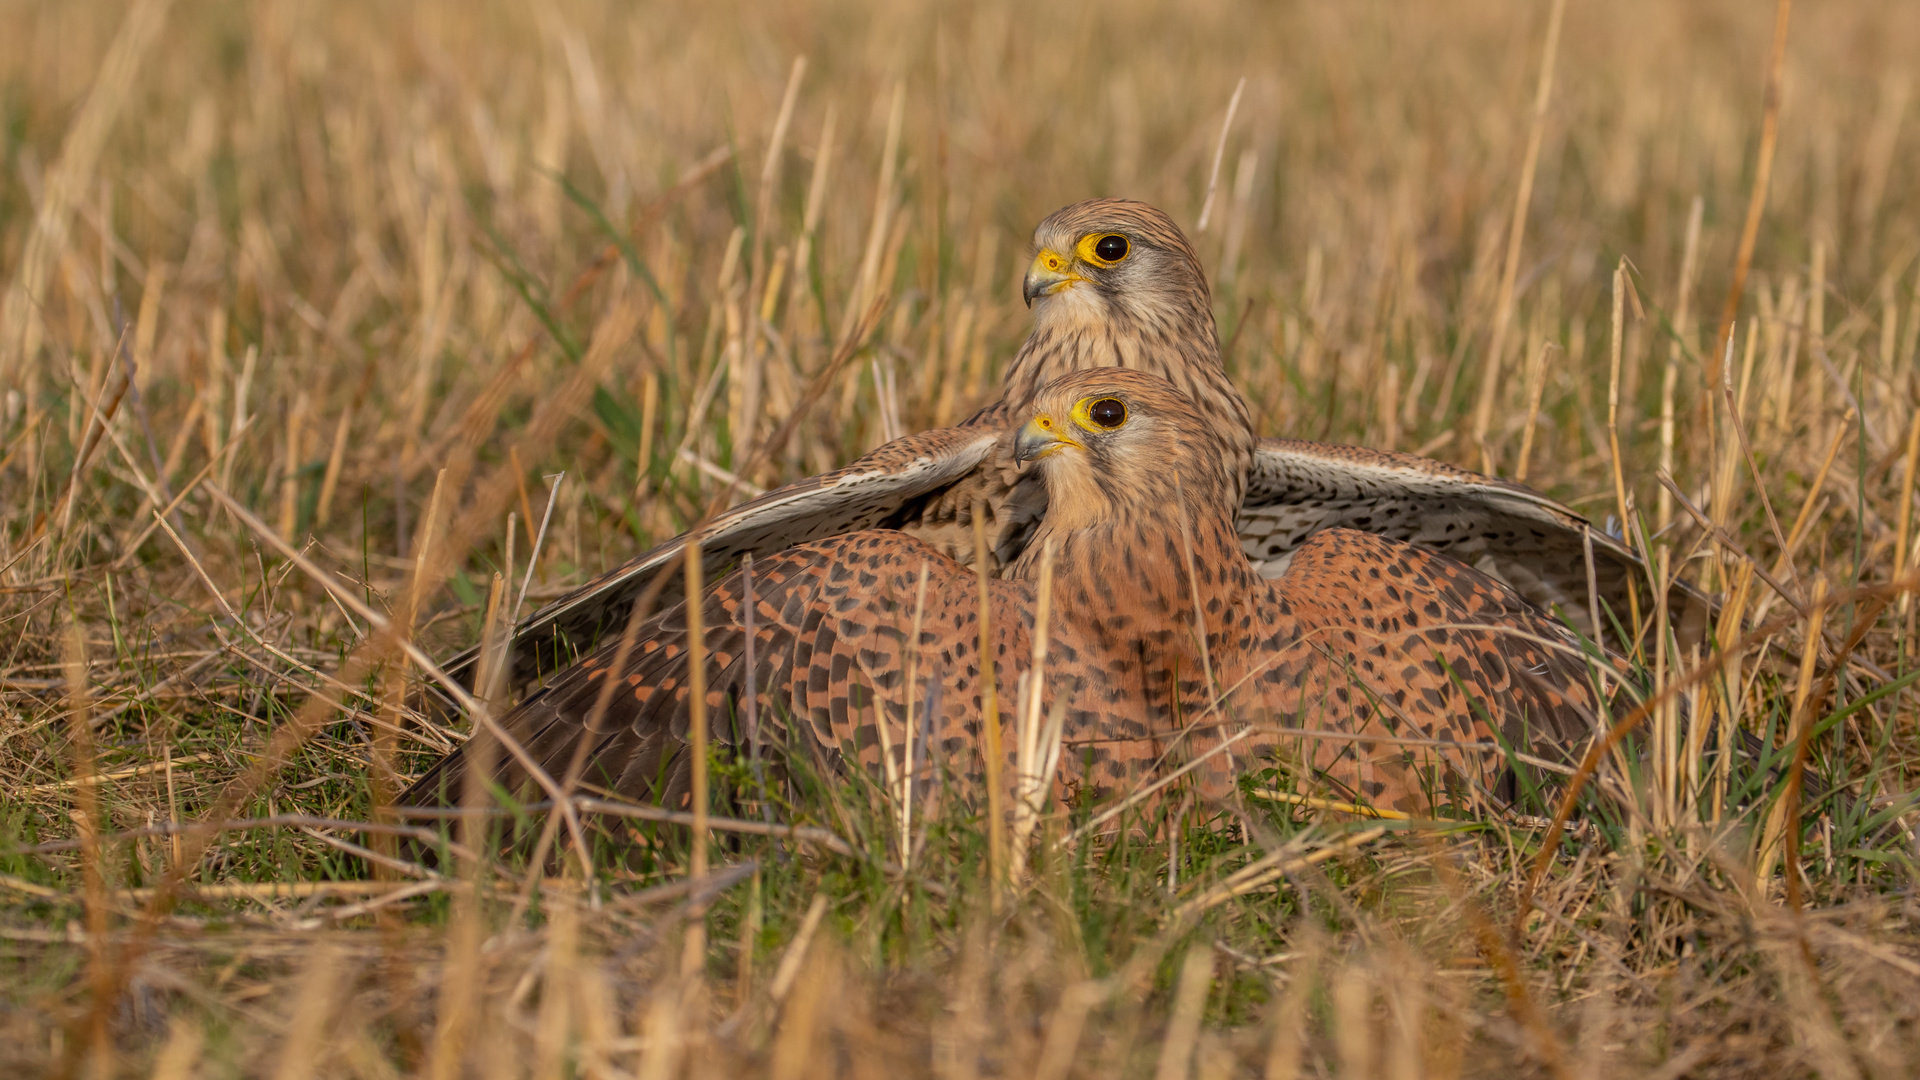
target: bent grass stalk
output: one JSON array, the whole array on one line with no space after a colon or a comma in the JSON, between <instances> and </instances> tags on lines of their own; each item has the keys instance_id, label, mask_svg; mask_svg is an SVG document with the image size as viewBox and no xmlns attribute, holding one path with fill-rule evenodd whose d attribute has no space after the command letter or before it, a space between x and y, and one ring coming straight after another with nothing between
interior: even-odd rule
<instances>
[{"instance_id":1,"label":"bent grass stalk","mask_svg":"<svg viewBox=\"0 0 1920 1080\"><path fill-rule=\"evenodd\" d=\"M1128 3L1080 27L1038 8L1009 35L995 10L878 12L841 0L799 0L772 47L694 4L634 29L616 9L416 11L406 34L354 5L259 6L219 20L183 5L76 2L24 16L0 43L15 117L0 204L30 209L0 271L9 304L0 425L0 596L12 649L0 694L0 909L8 942L6 1069L287 1075L473 1075L573 1068L586 1076L805 1073L829 1046L871 1071L980 1076L1025 1061L1046 1078L1167 1068L1182 1075L1542 1071L1514 987L1577 1072L1905 1074L1919 935L1896 903L1911 852L1914 418L1914 196L1878 178L1913 174L1909 92L1889 61L1920 46L1905 8L1836 8L1803 25L1713 0L1722 49L1659 6L1568 10L1554 61L1590 92L1551 95L1544 121L1512 123L1513 88L1539 92L1544 21L1480 0L1368 20L1353 12L1242 11L1230 36ZM1531 365L1494 386L1493 451L1508 401L1528 482L1639 537L1633 490L1668 475L1645 516L1672 574L1723 595L1710 647L1646 642L1658 722L1616 740L1576 782L1577 844L1512 823L1363 820L1280 761L1255 784L1291 798L1195 809L1178 839L1181 896L1164 893L1168 842L1132 825L1156 789L1093 808L1062 800L993 866L992 832L1023 824L1030 776L1070 789L1097 746L1058 749L1065 598L1052 597L1046 659L1011 705L996 814L943 795L937 728L944 658L915 650L887 799L870 804L842 777L786 774L747 822L709 816L709 889L692 890L680 840L539 884L552 903L507 919L524 865L467 840L574 829L570 816L658 821L687 838L693 812L566 794L558 771L520 808L480 791L432 828L373 822L368 753L378 739L404 781L468 724L504 756L499 649L463 699L431 667L560 583L551 542L589 575L685 530L749 483L770 486L854 461L884 434L952 424L986 404L1031 321L1012 290L1028 228L1058 203L1100 191L1147 199L1234 265L1215 282L1258 431L1364 444L1376 433L1467 465L1489 330L1503 307ZM1604 271L1622 254L1675 318L1622 323L1620 376L1580 363L1610 325ZM1754 867L1725 838L1761 834L1782 806L1775 850L1807 913L1796 936L1752 904ZM457 703L449 716L380 711L378 673L405 663ZM682 927L704 905L710 981L736 980L721 1016L680 979ZM1185 919L1170 916L1311 831L1275 879ZM1830 586L1812 684L1798 703L1808 617L1768 590ZM1487 944L1476 917L1496 924L1546 842L1520 937ZM74 736L69 622L86 628L87 751ZM1620 811L1653 744L1664 827ZM975 932L982 882L1029 874L999 900L1017 933ZM452 864L380 863L381 837L435 848L443 826ZM1781 776L1804 776L1801 810L1739 748L1765 733ZM516 489L565 470L530 581L543 514ZM1602 670L1629 729L1645 670ZM1075 41L1052 65L1019 46L1026 31ZM1622 624L1657 615L1643 581ZM754 782L717 760L708 787ZM1540 130L1531 196L1515 188ZM1378 839L1299 862L1383 826ZM1817 800L1815 775L1852 793Z\"/></svg>"}]
</instances>

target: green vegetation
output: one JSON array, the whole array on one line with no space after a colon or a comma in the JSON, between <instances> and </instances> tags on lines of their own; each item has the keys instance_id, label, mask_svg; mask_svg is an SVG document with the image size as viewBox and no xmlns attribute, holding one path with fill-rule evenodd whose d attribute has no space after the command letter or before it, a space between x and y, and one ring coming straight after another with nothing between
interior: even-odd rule
<instances>
[{"instance_id":1,"label":"green vegetation","mask_svg":"<svg viewBox=\"0 0 1920 1080\"><path fill-rule=\"evenodd\" d=\"M1914 912L1916 697L1913 494L1920 399L1920 148L1911 103L1920 6L1858 1L1798 7L1787 33L1776 141L1763 136L1771 14L1749 3L1568 5L1546 96L1538 94L1550 4L865 5L829 0L770 5L172 4L7 4L0 50L0 629L0 1071L10 1076L975 1076L1906 1075L1920 1057L1920 932ZM1655 703L1573 807L1580 828L1548 838L1562 777L1532 773L1521 820L1377 821L1326 807L1293 775L1250 776L1235 807L1149 800L1091 830L1098 806L1046 806L1012 884L992 887L985 820L954 798L916 806L908 829L884 783L793 768L801 795L767 807L795 836L715 830L706 885L688 881L690 832L654 821L590 819L609 840L528 863L546 813L501 798L490 821L513 855L426 858L447 821L392 825L391 793L465 735L465 722L407 708L426 673L393 645L405 635L431 658L479 640L489 609L526 609L685 527L708 503L832 467L898 433L960 420L988 400L1027 323L1016 292L1027 230L1050 209L1098 193L1146 198L1186 223L1211 275L1230 368L1265 432L1411 451L1519 478L1636 537L1655 570L1725 595L1727 616L1703 651L1668 636L1633 659L1629 694ZM334 594L218 501L224 492L335 582ZM1725 382L1711 377L1737 265L1746 266ZM1759 735L1774 769L1722 768L1736 730ZM1739 253L1761 160L1772 170L1749 261ZM715 761L717 783L746 784L739 762ZM377 633L354 601L403 629Z\"/></svg>"}]
</instances>

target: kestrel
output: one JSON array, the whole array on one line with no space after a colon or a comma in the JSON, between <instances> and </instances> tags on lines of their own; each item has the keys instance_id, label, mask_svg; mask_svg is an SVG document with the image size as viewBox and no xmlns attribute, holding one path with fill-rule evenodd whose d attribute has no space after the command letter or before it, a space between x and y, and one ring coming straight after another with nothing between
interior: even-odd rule
<instances>
[{"instance_id":1,"label":"kestrel","mask_svg":"<svg viewBox=\"0 0 1920 1080\"><path fill-rule=\"evenodd\" d=\"M1106 798L1188 763L1203 795L1224 798L1238 771L1271 759L1349 799L1424 814L1468 791L1498 795L1508 765L1499 746L1562 761L1590 736L1602 709L1572 636L1497 581L1455 560L1380 536L1333 528L1306 539L1277 580L1258 575L1237 537L1233 456L1243 445L1197 403L1154 374L1109 367L1075 372L1031 392L1025 422L1006 430L1013 460L1049 505L1022 552L988 586L989 647L1001 713L1010 717L1031 667L1043 553L1053 551L1041 714L1061 709L1064 737L1056 791ZM854 763L877 772L886 746L896 768L978 783L984 769L981 603L976 573L923 537L885 528L854 531L777 550L715 584L702 598L709 740L722 751L748 744L742 704L752 686L762 740L844 770ZM584 782L627 798L684 807L690 789L688 612L680 603L645 620L621 665L615 640L558 675L505 718L504 725L550 775L564 775L586 736ZM401 801L431 803L461 789L458 752L427 773ZM587 726L608 679L616 680L606 712L590 734ZM910 716L923 749L906 760ZM500 777L511 789L528 778L511 764Z\"/></svg>"},{"instance_id":2,"label":"kestrel","mask_svg":"<svg viewBox=\"0 0 1920 1080\"><path fill-rule=\"evenodd\" d=\"M1558 606L1583 630L1596 625L1589 601L1597 599L1626 622L1632 580L1646 598L1645 569L1633 552L1552 499L1524 487L1409 455L1286 439L1256 438L1244 399L1225 373L1205 275L1194 249L1168 215L1139 201L1096 199L1059 209L1039 224L1022 294L1033 310L1034 329L1005 372L1002 400L957 426L896 439L839 470L790 484L723 513L701 529L702 554L710 576L747 554L759 556L857 529L887 527L916 537L965 564L973 559L971 516L976 500L986 506L996 572L1025 551L1046 508L1043 490L1016 467L1008 419L1025 413L1038 386L1073 371L1112 365L1159 374L1191 398L1221 444L1222 482L1236 506L1239 542L1261 575L1279 576L1312 535L1329 528L1352 528L1442 552L1502 580L1544 611ZM685 536L667 542L548 604L516 627L513 670L516 682L536 678L622 624L631 604L656 574L677 568ZM475 649L450 659L447 670L464 677L478 656ZM1675 612L1694 602L1690 593L1676 598Z\"/></svg>"}]
</instances>

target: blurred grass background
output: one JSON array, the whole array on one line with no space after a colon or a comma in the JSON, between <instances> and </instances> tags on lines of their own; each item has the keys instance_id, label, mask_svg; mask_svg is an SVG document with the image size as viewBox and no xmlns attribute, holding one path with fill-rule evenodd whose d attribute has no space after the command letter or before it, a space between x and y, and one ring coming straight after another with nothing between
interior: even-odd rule
<instances>
[{"instance_id":1,"label":"blurred grass background","mask_svg":"<svg viewBox=\"0 0 1920 1080\"><path fill-rule=\"evenodd\" d=\"M1919 1055L1920 945L1912 919L1912 604L1808 602L1890 583L1912 566L1920 231L1914 68L1920 7L1866 0L1799 5L1787 37L1774 165L1733 343L1734 423L1706 377L1758 161L1773 8L1736 2L1568 4L1535 126L1549 4L603 4L19 2L0 3L0 383L0 600L8 659L0 689L0 1058L15 1075L525 1076L818 1075L1903 1075ZM205 492L220 487L439 655L477 638L495 572L531 605L682 529L706 503L833 467L897 434L958 420L989 400L1027 325L1017 292L1031 226L1057 206L1102 193L1153 201L1186 225L1207 264L1229 366L1264 432L1417 452L1527 480L1611 527L1645 531L1655 568L1730 594L1717 660L1661 647L1640 658L1648 680L1771 736L1814 732L1814 766L1857 796L1789 813L1780 786L1715 775L1670 704L1652 711L1647 765L1619 764L1594 832L1564 843L1519 937L1504 936L1538 833L1504 828L1402 829L1284 804L1236 820L1169 808L1114 844L1067 843L1077 810L1046 819L1028 886L997 916L980 884L981 823L954 807L905 844L877 788L827 783L789 818L833 831L845 851L744 836L721 848L711 912L689 921L684 835L658 834L641 863L568 870L519 908L520 866L441 879L352 828L458 732L402 708L408 670L347 610ZM773 456L738 476L840 350L851 358ZM173 913L142 919L148 890L177 865L199 893ZM183 839L167 823L252 816L284 824ZM1776 665L1734 632L1740 616L1778 622ZM1793 880L1807 913L1783 907L1782 834L1803 838ZM1234 874L1261 857L1285 873L1231 897ZM1656 480L1661 470L1724 531L1713 537ZM1845 647L1879 672L1827 679ZM1614 336L1615 267L1631 286Z\"/></svg>"}]
</instances>

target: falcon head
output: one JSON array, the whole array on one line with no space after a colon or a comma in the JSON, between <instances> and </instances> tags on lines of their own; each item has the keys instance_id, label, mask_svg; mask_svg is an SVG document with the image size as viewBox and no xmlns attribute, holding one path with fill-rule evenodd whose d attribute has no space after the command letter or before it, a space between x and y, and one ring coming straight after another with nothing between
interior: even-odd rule
<instances>
[{"instance_id":1,"label":"falcon head","mask_svg":"<svg viewBox=\"0 0 1920 1080\"><path fill-rule=\"evenodd\" d=\"M1181 498L1191 507L1228 503L1222 484L1224 447L1189 399L1159 375L1111 366L1074 372L1046 384L1035 395L1032 414L1014 436L1015 460L1038 463L1048 490L1048 522L1066 529L1085 527L1138 511L1157 512Z\"/></svg>"},{"instance_id":2,"label":"falcon head","mask_svg":"<svg viewBox=\"0 0 1920 1080\"><path fill-rule=\"evenodd\" d=\"M1211 300L1203 270L1191 245L1170 217L1146 203L1104 197L1073 204L1052 213L1037 226L1033 239L1037 252L1024 279L1023 295L1029 307L1036 307L1036 326L1137 322L1169 328L1211 323Z\"/></svg>"}]
</instances>

